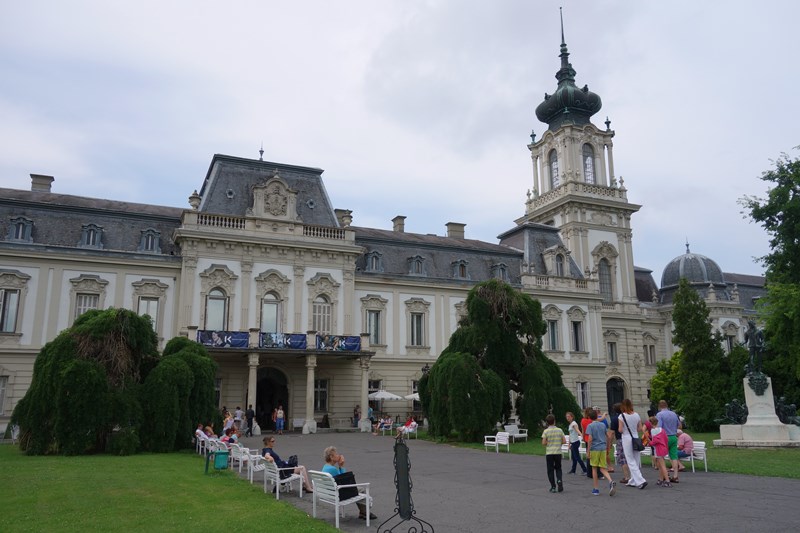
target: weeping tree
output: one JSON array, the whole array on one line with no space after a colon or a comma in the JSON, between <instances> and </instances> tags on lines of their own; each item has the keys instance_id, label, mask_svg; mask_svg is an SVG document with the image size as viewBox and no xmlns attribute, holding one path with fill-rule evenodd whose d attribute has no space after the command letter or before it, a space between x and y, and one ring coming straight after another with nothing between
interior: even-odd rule
<instances>
[{"instance_id":1,"label":"weeping tree","mask_svg":"<svg viewBox=\"0 0 800 533\"><path fill-rule=\"evenodd\" d=\"M168 343L169 355L161 359L157 351L157 339L149 317L121 309L90 310L79 317L72 326L42 348L35 362L31 385L12 413L11 423L20 426L20 448L32 455L53 453L71 455L109 451L122 454L134 453L140 449L163 449L163 442L156 443L151 439L141 442L142 428L146 421L145 412L162 420L166 412L157 412L151 407L156 403L166 411L176 413L167 420L175 430L187 435L174 433L166 442L168 449L185 446L191 437L194 423L211 419L213 411L213 380L216 366L201 346L186 340Z\"/></svg>"},{"instance_id":2,"label":"weeping tree","mask_svg":"<svg viewBox=\"0 0 800 533\"><path fill-rule=\"evenodd\" d=\"M541 349L541 337L546 331L539 302L499 280L494 279L475 285L466 299L467 314L451 337L448 345L429 373L420 382L420 397L429 419L431 434L444 437L454 430L465 440L477 439L502 419L507 419L511 411L509 391L518 392L518 410L521 420L527 424L536 424L552 409L556 414L578 409L574 396L564 387L560 367L545 356Z\"/></svg>"}]
</instances>

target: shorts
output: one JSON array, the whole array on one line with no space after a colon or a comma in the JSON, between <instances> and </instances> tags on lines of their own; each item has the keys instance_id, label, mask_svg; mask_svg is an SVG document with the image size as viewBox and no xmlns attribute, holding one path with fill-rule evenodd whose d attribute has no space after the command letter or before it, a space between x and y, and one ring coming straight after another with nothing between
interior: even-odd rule
<instances>
[{"instance_id":1,"label":"shorts","mask_svg":"<svg viewBox=\"0 0 800 533\"><path fill-rule=\"evenodd\" d=\"M668 442L669 458L672 460L678 460L678 439L677 435L669 435L668 438Z\"/></svg>"},{"instance_id":2,"label":"shorts","mask_svg":"<svg viewBox=\"0 0 800 533\"><path fill-rule=\"evenodd\" d=\"M607 468L606 453L605 451L597 451L591 450L589 453L590 462L590 466L604 469Z\"/></svg>"},{"instance_id":3,"label":"shorts","mask_svg":"<svg viewBox=\"0 0 800 533\"><path fill-rule=\"evenodd\" d=\"M615 457L616 464L621 466L627 464L622 443L621 440L617 442Z\"/></svg>"}]
</instances>

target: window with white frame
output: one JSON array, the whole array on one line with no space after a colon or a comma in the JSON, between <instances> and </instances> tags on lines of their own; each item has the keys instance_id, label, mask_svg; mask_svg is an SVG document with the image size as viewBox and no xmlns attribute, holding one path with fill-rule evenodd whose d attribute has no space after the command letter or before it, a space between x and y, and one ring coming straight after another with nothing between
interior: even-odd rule
<instances>
[{"instance_id":1,"label":"window with white frame","mask_svg":"<svg viewBox=\"0 0 800 533\"><path fill-rule=\"evenodd\" d=\"M558 327L559 325L558 320L552 320L547 320L548 350L559 350L559 336Z\"/></svg>"},{"instance_id":2,"label":"window with white frame","mask_svg":"<svg viewBox=\"0 0 800 533\"><path fill-rule=\"evenodd\" d=\"M95 224L87 224L82 226L81 240L79 241L78 246L88 248L94 248L103 249L102 235L103 233L103 228Z\"/></svg>"},{"instance_id":3,"label":"window with white frame","mask_svg":"<svg viewBox=\"0 0 800 533\"><path fill-rule=\"evenodd\" d=\"M87 311L97 309L99 305L99 294L77 293L75 296L75 307L74 318L76 319Z\"/></svg>"},{"instance_id":4,"label":"window with white frame","mask_svg":"<svg viewBox=\"0 0 800 533\"><path fill-rule=\"evenodd\" d=\"M585 351L584 337L583 326L583 322L574 320L571 322L572 334L572 350L578 352Z\"/></svg>"},{"instance_id":5,"label":"window with white frame","mask_svg":"<svg viewBox=\"0 0 800 533\"><path fill-rule=\"evenodd\" d=\"M618 359L617 356L617 342L607 342L607 363L616 363Z\"/></svg>"},{"instance_id":6,"label":"window with white frame","mask_svg":"<svg viewBox=\"0 0 800 533\"><path fill-rule=\"evenodd\" d=\"M594 148L589 144L587 143L583 145L582 152L583 166L584 180L586 183L595 184L594 162Z\"/></svg>"},{"instance_id":7,"label":"window with white frame","mask_svg":"<svg viewBox=\"0 0 800 533\"><path fill-rule=\"evenodd\" d=\"M316 379L314 382L314 408L315 412L327 412L328 408L328 388L329 380L325 379Z\"/></svg>"},{"instance_id":8,"label":"window with white frame","mask_svg":"<svg viewBox=\"0 0 800 533\"><path fill-rule=\"evenodd\" d=\"M645 365L652 366L656 365L656 349L655 345L651 344L645 344L643 347L643 352L645 360Z\"/></svg>"},{"instance_id":9,"label":"window with white frame","mask_svg":"<svg viewBox=\"0 0 800 533\"><path fill-rule=\"evenodd\" d=\"M17 320L20 298L20 289L0 289L0 332L7 333L12 333L16 332L17 324Z\"/></svg>"},{"instance_id":10,"label":"window with white frame","mask_svg":"<svg viewBox=\"0 0 800 533\"><path fill-rule=\"evenodd\" d=\"M160 253L160 232L150 228L141 232L139 251L153 253Z\"/></svg>"},{"instance_id":11,"label":"window with white frame","mask_svg":"<svg viewBox=\"0 0 800 533\"><path fill-rule=\"evenodd\" d=\"M383 272L382 255L379 251L371 251L366 254L366 272Z\"/></svg>"},{"instance_id":12,"label":"window with white frame","mask_svg":"<svg viewBox=\"0 0 800 533\"><path fill-rule=\"evenodd\" d=\"M206 295L205 329L213 331L226 331L228 323L228 298L225 292L218 288L214 288Z\"/></svg>"},{"instance_id":13,"label":"window with white frame","mask_svg":"<svg viewBox=\"0 0 800 533\"><path fill-rule=\"evenodd\" d=\"M381 320L382 310L371 310L367 310L367 324L369 336L369 341L371 345L379 345L383 344L383 340Z\"/></svg>"},{"instance_id":14,"label":"window with white frame","mask_svg":"<svg viewBox=\"0 0 800 533\"><path fill-rule=\"evenodd\" d=\"M411 320L410 329L411 329L410 346L425 346L425 332L424 323L425 315L422 313L414 313L412 312L410 316Z\"/></svg>"},{"instance_id":15,"label":"window with white frame","mask_svg":"<svg viewBox=\"0 0 800 533\"><path fill-rule=\"evenodd\" d=\"M560 180L559 171L559 165L557 153L555 149L550 151L548 159L549 160L550 180L551 190L557 188L559 185Z\"/></svg>"},{"instance_id":16,"label":"window with white frame","mask_svg":"<svg viewBox=\"0 0 800 533\"><path fill-rule=\"evenodd\" d=\"M274 292L269 292L262 297L261 314L261 332L268 333L280 333L279 326L281 322L280 315L281 302L278 296Z\"/></svg>"},{"instance_id":17,"label":"window with white frame","mask_svg":"<svg viewBox=\"0 0 800 533\"><path fill-rule=\"evenodd\" d=\"M151 325L156 332L157 330L159 315L159 298L155 297L139 297L138 308L138 314L142 316L147 314L151 319Z\"/></svg>"},{"instance_id":18,"label":"window with white frame","mask_svg":"<svg viewBox=\"0 0 800 533\"><path fill-rule=\"evenodd\" d=\"M408 258L408 273L412 275L425 275L424 258L418 255Z\"/></svg>"},{"instance_id":19,"label":"window with white frame","mask_svg":"<svg viewBox=\"0 0 800 533\"><path fill-rule=\"evenodd\" d=\"M591 406L590 383L587 381L577 381L576 384L576 398L582 410Z\"/></svg>"},{"instance_id":20,"label":"window with white frame","mask_svg":"<svg viewBox=\"0 0 800 533\"><path fill-rule=\"evenodd\" d=\"M332 305L325 295L320 295L315 298L313 302L312 313L312 330L313 330L320 334L331 334Z\"/></svg>"},{"instance_id":21,"label":"window with white frame","mask_svg":"<svg viewBox=\"0 0 800 533\"><path fill-rule=\"evenodd\" d=\"M613 299L612 281L610 265L606 259L601 259L598 265L598 272L600 293L604 303L611 303Z\"/></svg>"},{"instance_id":22,"label":"window with white frame","mask_svg":"<svg viewBox=\"0 0 800 533\"><path fill-rule=\"evenodd\" d=\"M0 376L0 416L4 415L5 407L5 401L6 391L8 387L8 376Z\"/></svg>"},{"instance_id":23,"label":"window with white frame","mask_svg":"<svg viewBox=\"0 0 800 533\"><path fill-rule=\"evenodd\" d=\"M32 236L33 222L25 217L15 217L17 218L12 218L9 227L7 236L9 241L28 242L32 242Z\"/></svg>"}]
</instances>

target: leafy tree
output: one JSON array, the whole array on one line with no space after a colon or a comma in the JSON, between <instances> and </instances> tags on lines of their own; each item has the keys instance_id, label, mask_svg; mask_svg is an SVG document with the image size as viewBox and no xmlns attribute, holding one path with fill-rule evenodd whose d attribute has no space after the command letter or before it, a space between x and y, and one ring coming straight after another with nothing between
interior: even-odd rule
<instances>
[{"instance_id":1,"label":"leafy tree","mask_svg":"<svg viewBox=\"0 0 800 533\"><path fill-rule=\"evenodd\" d=\"M499 420L507 418L511 410L509 390L518 392L518 412L523 423L536 425L552 408L556 414L578 409L574 396L564 387L560 368L541 352L541 337L546 331L539 302L499 280L491 280L475 285L466 299L467 315L451 337L449 344L426 377L420 382L420 397L430 422L432 435L446 436L455 429L464 440L479 438Z\"/></svg>"},{"instance_id":2,"label":"leafy tree","mask_svg":"<svg viewBox=\"0 0 800 533\"><path fill-rule=\"evenodd\" d=\"M684 409L681 403L683 397L682 390L682 376L681 371L682 355L682 351L677 351L671 358L658 362L655 375L651 378L650 385L650 397L652 401L656 403L663 398L674 410L682 412Z\"/></svg>"},{"instance_id":3,"label":"leafy tree","mask_svg":"<svg viewBox=\"0 0 800 533\"><path fill-rule=\"evenodd\" d=\"M760 259L766 267L767 295L758 302L760 317L764 321L767 346L764 370L772 378L774 393L785 396L793 403L800 403L800 159L792 159L785 153L775 163L775 167L763 173L761 179L769 184L767 198L748 196L739 200L753 221L761 224L770 237L770 253Z\"/></svg>"},{"instance_id":4,"label":"leafy tree","mask_svg":"<svg viewBox=\"0 0 800 533\"><path fill-rule=\"evenodd\" d=\"M708 310L703 299L690 285L686 279L682 277L674 297L673 320L675 327L673 334L673 343L682 349L682 358L680 366L682 396L679 401L688 425L697 431L709 431L718 427L714 420L721 417L729 388L724 371L722 340L719 332L713 332Z\"/></svg>"}]
</instances>

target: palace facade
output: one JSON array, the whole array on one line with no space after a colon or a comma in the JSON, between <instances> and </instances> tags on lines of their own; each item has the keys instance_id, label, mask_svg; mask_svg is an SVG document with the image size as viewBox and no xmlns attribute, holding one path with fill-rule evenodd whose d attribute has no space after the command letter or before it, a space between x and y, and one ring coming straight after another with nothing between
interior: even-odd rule
<instances>
[{"instance_id":1,"label":"palace facade","mask_svg":"<svg viewBox=\"0 0 800 533\"><path fill-rule=\"evenodd\" d=\"M58 194L51 176L31 175L31 190L0 189L0 429L6 425L15 406L30 386L34 361L41 348L88 309L125 308L149 315L162 345L177 334L203 342L219 365L216 386L219 406L254 405L263 427L273 407L283 403L290 424L311 432L324 419L332 425L349 425L355 405L367 406L369 393L383 389L402 396L415 394L418 381L447 344L463 313L467 292L480 281L498 277L541 302L548 329L542 347L563 369L564 380L581 406L608 405L629 396L639 406L649 405L649 384L657 362L672 355L671 299L681 277L687 277L708 302L714 326L725 334L728 349L740 342L755 301L763 292L763 277L726 273L712 260L688 250L667 265L659 287L648 270L634 265L632 218L641 206L629 202L625 183L614 175L613 130L590 122L601 106L600 96L577 86L566 45L562 41L557 89L535 111L548 130L529 144L534 179L522 214L495 244L467 238L465 224L450 222L442 236L406 233L402 214L392 218L392 230L353 226L353 212L332 207L319 169L215 154L199 189L190 196L188 209ZM372 405L397 415L420 410L418 402L404 400Z\"/></svg>"}]
</instances>

